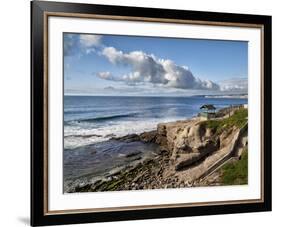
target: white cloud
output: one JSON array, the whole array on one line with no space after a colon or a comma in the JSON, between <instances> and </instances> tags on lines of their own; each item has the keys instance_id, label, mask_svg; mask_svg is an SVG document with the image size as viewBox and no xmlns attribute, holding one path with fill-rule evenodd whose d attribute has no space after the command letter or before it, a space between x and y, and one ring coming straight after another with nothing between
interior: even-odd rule
<instances>
[{"instance_id":1,"label":"white cloud","mask_svg":"<svg viewBox=\"0 0 281 227\"><path fill-rule=\"evenodd\" d=\"M87 54L96 53L99 48L103 47L102 40L103 36L102 35L98 35L74 34L65 34L64 37L64 55L66 56L70 56L77 55L78 57L84 55L82 54Z\"/></svg>"},{"instance_id":2,"label":"white cloud","mask_svg":"<svg viewBox=\"0 0 281 227\"><path fill-rule=\"evenodd\" d=\"M109 72L107 71L105 72L98 72L96 75L100 78L105 80L109 80L116 81L119 79L115 77Z\"/></svg>"},{"instance_id":3,"label":"white cloud","mask_svg":"<svg viewBox=\"0 0 281 227\"><path fill-rule=\"evenodd\" d=\"M99 77L102 79L111 80L112 76L110 72L106 71L108 72L98 72L97 75Z\"/></svg>"},{"instance_id":4,"label":"white cloud","mask_svg":"<svg viewBox=\"0 0 281 227\"><path fill-rule=\"evenodd\" d=\"M122 81L130 84L145 83L149 83L164 86L175 88L188 89L217 90L219 90L219 85L211 81L207 81L199 79L194 77L191 71L185 66L180 66L176 64L171 60L167 59L161 59L157 58L152 54L148 54L141 51L134 51L127 53L117 50L113 47L105 47L101 53L113 64L119 65L126 66L131 68L131 72L125 75L113 76L110 72L106 72L98 73L97 76L103 79L117 81Z\"/></svg>"},{"instance_id":5,"label":"white cloud","mask_svg":"<svg viewBox=\"0 0 281 227\"><path fill-rule=\"evenodd\" d=\"M87 48L91 47L95 47L101 45L102 41L102 36L100 35L89 35L81 34L79 38L80 43L83 47Z\"/></svg>"},{"instance_id":6,"label":"white cloud","mask_svg":"<svg viewBox=\"0 0 281 227\"><path fill-rule=\"evenodd\" d=\"M219 83L220 87L220 90L226 92L234 92L247 93L248 89L248 82L247 78L233 78L228 80L222 81Z\"/></svg>"}]
</instances>

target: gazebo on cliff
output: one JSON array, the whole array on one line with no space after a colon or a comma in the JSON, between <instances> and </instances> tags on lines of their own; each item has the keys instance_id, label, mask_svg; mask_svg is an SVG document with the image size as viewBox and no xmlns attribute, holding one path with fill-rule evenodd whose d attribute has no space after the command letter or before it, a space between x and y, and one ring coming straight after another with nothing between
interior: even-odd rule
<instances>
[{"instance_id":1,"label":"gazebo on cliff","mask_svg":"<svg viewBox=\"0 0 281 227\"><path fill-rule=\"evenodd\" d=\"M200 112L200 116L206 118L206 119L215 118L216 116L216 107L214 105L210 104L204 104L206 105L202 105L200 108L200 110L202 110L201 114Z\"/></svg>"}]
</instances>

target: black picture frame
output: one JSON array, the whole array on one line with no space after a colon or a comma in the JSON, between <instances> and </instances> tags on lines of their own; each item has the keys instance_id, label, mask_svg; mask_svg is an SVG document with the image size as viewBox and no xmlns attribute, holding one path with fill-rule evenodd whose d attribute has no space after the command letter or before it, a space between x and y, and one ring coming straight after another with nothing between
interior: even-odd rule
<instances>
[{"instance_id":1,"label":"black picture frame","mask_svg":"<svg viewBox=\"0 0 281 227\"><path fill-rule=\"evenodd\" d=\"M272 126L272 97L271 92L272 80L271 76L272 52L272 29L271 16L208 12L163 9L101 5L32 1L31 5L31 115L31 226L100 222L130 220L207 215L252 212L271 211L272 207L272 144L271 140ZM253 25L260 25L263 29L263 95L263 107L261 111L264 119L262 127L262 134L264 154L263 165L263 182L264 196L262 201L255 203L246 202L235 204L205 205L181 207L168 207L145 209L139 209L92 212L79 212L48 214L46 212L47 197L44 183L46 179L44 172L47 171L45 150L48 142L44 132L48 119L45 114L46 108L46 99L48 95L47 88L45 85L46 79L43 74L47 71L44 56L47 54L44 48L45 24L46 17L48 12L57 13L120 16L134 18L175 20L186 21L184 20L205 23L235 23Z\"/></svg>"}]
</instances>

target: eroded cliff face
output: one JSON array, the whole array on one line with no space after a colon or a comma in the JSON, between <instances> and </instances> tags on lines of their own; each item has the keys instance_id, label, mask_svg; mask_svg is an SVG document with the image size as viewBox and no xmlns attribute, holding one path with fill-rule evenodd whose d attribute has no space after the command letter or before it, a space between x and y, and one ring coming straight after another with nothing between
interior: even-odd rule
<instances>
[{"instance_id":1,"label":"eroded cliff face","mask_svg":"<svg viewBox=\"0 0 281 227\"><path fill-rule=\"evenodd\" d=\"M213 129L206 127L206 124L202 124L202 120L199 118L194 118L190 120L159 124L157 130L155 141L157 143L161 146L163 150L168 150L170 157L170 163L169 167L166 171L168 177L172 175L177 176L180 180L192 182L201 178L221 164L228 158L235 155L239 149L247 144L247 127L246 125L240 128L234 126L218 133ZM243 144L240 143L243 139Z\"/></svg>"},{"instance_id":2,"label":"eroded cliff face","mask_svg":"<svg viewBox=\"0 0 281 227\"><path fill-rule=\"evenodd\" d=\"M193 120L173 123L162 124L158 125L157 131L161 139L156 140L156 142L159 141L161 146L167 146L167 147L171 154L171 163L175 165L175 169L179 170L187 166L192 164L200 159L204 156L218 149L220 142L218 137L214 137L212 132L210 129L206 129L203 125L202 126L197 118Z\"/></svg>"}]
</instances>

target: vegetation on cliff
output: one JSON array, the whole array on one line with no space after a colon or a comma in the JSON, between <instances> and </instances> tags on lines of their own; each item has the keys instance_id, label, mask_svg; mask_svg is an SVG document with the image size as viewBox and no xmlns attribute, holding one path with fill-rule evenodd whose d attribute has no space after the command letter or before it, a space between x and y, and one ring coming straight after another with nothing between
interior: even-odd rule
<instances>
[{"instance_id":1,"label":"vegetation on cliff","mask_svg":"<svg viewBox=\"0 0 281 227\"><path fill-rule=\"evenodd\" d=\"M219 134L220 133L224 130L227 129L231 128L235 126L238 128L240 128L245 125L248 120L248 110L243 108L243 109L236 110L232 116L225 118L213 120L208 120L201 123L207 127L212 129Z\"/></svg>"},{"instance_id":2,"label":"vegetation on cliff","mask_svg":"<svg viewBox=\"0 0 281 227\"><path fill-rule=\"evenodd\" d=\"M222 184L225 185L238 185L247 184L248 180L248 153L247 149L245 149L242 154L240 160L230 163L226 163L222 168Z\"/></svg>"}]
</instances>

